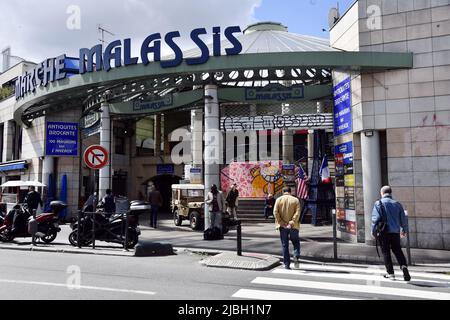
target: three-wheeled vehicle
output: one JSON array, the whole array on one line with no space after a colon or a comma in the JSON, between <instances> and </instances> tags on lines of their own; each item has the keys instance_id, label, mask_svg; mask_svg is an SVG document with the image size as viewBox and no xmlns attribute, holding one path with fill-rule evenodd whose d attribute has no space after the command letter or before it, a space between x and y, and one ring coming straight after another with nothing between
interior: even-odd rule
<instances>
[{"instance_id":1,"label":"three-wheeled vehicle","mask_svg":"<svg viewBox=\"0 0 450 320\"><path fill-rule=\"evenodd\" d=\"M171 206L174 219L174 224L177 226L181 226L184 220L188 220L191 228L194 230L202 230L204 227L204 216L205 186L196 184L179 184L177 185L172 185L172 199ZM230 224L230 217L228 213L225 213L223 217L223 234L228 233Z\"/></svg>"}]
</instances>

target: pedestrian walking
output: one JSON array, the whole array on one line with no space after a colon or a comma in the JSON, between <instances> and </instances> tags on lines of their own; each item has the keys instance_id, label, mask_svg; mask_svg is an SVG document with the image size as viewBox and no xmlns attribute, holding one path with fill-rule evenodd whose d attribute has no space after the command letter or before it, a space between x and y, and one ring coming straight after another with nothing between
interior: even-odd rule
<instances>
[{"instance_id":1,"label":"pedestrian walking","mask_svg":"<svg viewBox=\"0 0 450 320\"><path fill-rule=\"evenodd\" d=\"M210 218L210 222L211 228L215 227L222 231L222 214L225 209L225 201L222 192L219 191L217 185L212 185L209 193L205 202L209 207Z\"/></svg>"},{"instance_id":2,"label":"pedestrian walking","mask_svg":"<svg viewBox=\"0 0 450 320\"><path fill-rule=\"evenodd\" d=\"M161 194L157 188L158 187L153 187L153 188L149 195L149 202L151 206L150 227L157 229L157 224L159 211L163 204L163 199Z\"/></svg>"},{"instance_id":3,"label":"pedestrian walking","mask_svg":"<svg viewBox=\"0 0 450 320\"><path fill-rule=\"evenodd\" d=\"M234 183L231 188L231 189L228 194L226 200L228 211L231 217L235 220L237 220L237 212L238 204L239 192L237 189L237 185L238 184Z\"/></svg>"},{"instance_id":4,"label":"pedestrian walking","mask_svg":"<svg viewBox=\"0 0 450 320\"><path fill-rule=\"evenodd\" d=\"M380 243L386 269L387 273L384 277L395 281L395 276L391 254L391 249L394 254L403 272L404 280L409 281L411 280L406 259L401 247L401 238L407 237L408 228L408 224L406 215L402 206L399 202L393 199L392 194L392 190L390 186L384 186L381 190L381 199L375 203L372 214L372 234L376 239L377 245Z\"/></svg>"},{"instance_id":5,"label":"pedestrian walking","mask_svg":"<svg viewBox=\"0 0 450 320\"><path fill-rule=\"evenodd\" d=\"M268 194L268 195L265 201L264 215L266 220L268 220L270 216L273 216L274 211L275 199L273 195L274 194Z\"/></svg>"},{"instance_id":6,"label":"pedestrian walking","mask_svg":"<svg viewBox=\"0 0 450 320\"><path fill-rule=\"evenodd\" d=\"M276 200L274 207L275 222L277 230L279 230L283 253L283 260L285 269L290 269L291 259L289 249L289 241L291 241L294 247L294 266L297 270L299 268L300 250L300 242L299 233L300 225L299 221L301 209L300 201L296 197L292 196L292 189L286 186L283 190L283 195Z\"/></svg>"}]
</instances>

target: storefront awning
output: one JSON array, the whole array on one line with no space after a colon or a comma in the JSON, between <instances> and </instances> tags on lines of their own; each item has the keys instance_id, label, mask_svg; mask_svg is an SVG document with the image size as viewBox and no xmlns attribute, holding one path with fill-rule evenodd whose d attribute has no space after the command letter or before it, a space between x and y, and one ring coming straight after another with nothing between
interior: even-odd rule
<instances>
[{"instance_id":1,"label":"storefront awning","mask_svg":"<svg viewBox=\"0 0 450 320\"><path fill-rule=\"evenodd\" d=\"M20 161L16 162L12 162L0 164L0 172L6 172L13 171L24 170L28 168L28 163L25 161Z\"/></svg>"}]
</instances>

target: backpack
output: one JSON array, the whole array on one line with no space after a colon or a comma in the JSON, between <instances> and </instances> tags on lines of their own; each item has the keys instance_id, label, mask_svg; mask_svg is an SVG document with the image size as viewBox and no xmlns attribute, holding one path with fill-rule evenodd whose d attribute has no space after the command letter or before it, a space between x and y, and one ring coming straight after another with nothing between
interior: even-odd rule
<instances>
[{"instance_id":1,"label":"backpack","mask_svg":"<svg viewBox=\"0 0 450 320\"><path fill-rule=\"evenodd\" d=\"M221 230L219 228L215 227L214 228L210 228L204 231L204 240L221 240L223 239L223 235Z\"/></svg>"},{"instance_id":2,"label":"backpack","mask_svg":"<svg viewBox=\"0 0 450 320\"><path fill-rule=\"evenodd\" d=\"M386 234L388 229L387 216L384 205L383 204L381 200L378 201L381 213L380 211L381 220L376 224L375 228L376 248L378 256L380 257L380 255L378 249L378 245L379 243L381 247L381 238Z\"/></svg>"}]
</instances>

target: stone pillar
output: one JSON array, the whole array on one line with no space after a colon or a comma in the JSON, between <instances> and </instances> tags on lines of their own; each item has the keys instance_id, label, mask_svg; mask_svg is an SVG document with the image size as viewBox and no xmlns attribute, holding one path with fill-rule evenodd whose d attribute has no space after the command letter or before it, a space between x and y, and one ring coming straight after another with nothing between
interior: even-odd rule
<instances>
[{"instance_id":1,"label":"stone pillar","mask_svg":"<svg viewBox=\"0 0 450 320\"><path fill-rule=\"evenodd\" d=\"M161 155L161 138L162 134L161 121L161 115L156 115L154 121L154 131L155 151L155 157L160 157Z\"/></svg>"},{"instance_id":2,"label":"stone pillar","mask_svg":"<svg viewBox=\"0 0 450 320\"><path fill-rule=\"evenodd\" d=\"M104 102L101 107L102 111L101 116L100 145L106 149L110 155L109 163L103 168L99 170L99 199L102 199L106 194L106 190L111 188L111 157L112 159L111 150L111 124L109 104Z\"/></svg>"},{"instance_id":3,"label":"stone pillar","mask_svg":"<svg viewBox=\"0 0 450 320\"><path fill-rule=\"evenodd\" d=\"M50 175L54 173L54 159L55 158L46 156L43 161L42 174L42 183L48 185L49 177Z\"/></svg>"},{"instance_id":4,"label":"stone pillar","mask_svg":"<svg viewBox=\"0 0 450 320\"><path fill-rule=\"evenodd\" d=\"M365 238L366 244L373 244L371 233L371 218L373 206L376 200L380 199L380 190L382 186L381 160L380 151L380 139L378 131L361 132L361 145L362 167L364 201L365 223Z\"/></svg>"},{"instance_id":5,"label":"stone pillar","mask_svg":"<svg viewBox=\"0 0 450 320\"><path fill-rule=\"evenodd\" d=\"M249 131L249 161L258 161L258 140L257 135L258 137L258 132L256 131ZM257 106L255 105L251 105L250 108L250 117L254 117L257 116Z\"/></svg>"},{"instance_id":6,"label":"stone pillar","mask_svg":"<svg viewBox=\"0 0 450 320\"><path fill-rule=\"evenodd\" d=\"M205 168L204 172L205 192L205 198L211 187L214 184L216 184L220 190L220 163L221 151L219 119L220 114L219 110L218 93L218 89L216 85L205 85L205 156ZM210 227L210 216L208 206L205 206L205 230Z\"/></svg>"},{"instance_id":7,"label":"stone pillar","mask_svg":"<svg viewBox=\"0 0 450 320\"><path fill-rule=\"evenodd\" d=\"M3 146L3 155L2 162L5 162L12 161L14 157L13 152L13 147L15 135L15 124L13 120L11 120L4 123L4 135L3 139L4 143Z\"/></svg>"},{"instance_id":8,"label":"stone pillar","mask_svg":"<svg viewBox=\"0 0 450 320\"><path fill-rule=\"evenodd\" d=\"M203 163L203 110L191 110L191 135L192 139L191 144L193 167L201 167Z\"/></svg>"},{"instance_id":9,"label":"stone pillar","mask_svg":"<svg viewBox=\"0 0 450 320\"><path fill-rule=\"evenodd\" d=\"M286 164L293 164L294 162L294 132L291 130L284 130L283 133L282 143L283 145L283 163ZM289 104L284 104L282 107L282 115L290 115L291 113L291 109Z\"/></svg>"}]
</instances>

